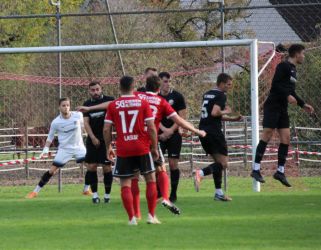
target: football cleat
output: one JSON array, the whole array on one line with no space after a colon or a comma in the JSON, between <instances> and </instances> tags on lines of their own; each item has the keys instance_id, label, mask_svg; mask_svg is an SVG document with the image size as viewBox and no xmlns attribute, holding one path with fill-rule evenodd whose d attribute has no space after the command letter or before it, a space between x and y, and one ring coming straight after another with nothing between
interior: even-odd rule
<instances>
[{"instance_id":1,"label":"football cleat","mask_svg":"<svg viewBox=\"0 0 321 250\"><path fill-rule=\"evenodd\" d=\"M92 202L95 204L99 204L100 202L100 198L98 197L94 198L92 198Z\"/></svg>"},{"instance_id":2,"label":"football cleat","mask_svg":"<svg viewBox=\"0 0 321 250\"><path fill-rule=\"evenodd\" d=\"M230 197L223 194L224 195L220 195L216 193L214 197L214 200L219 201L224 201L224 202L228 201L232 201L232 197L231 199Z\"/></svg>"},{"instance_id":3,"label":"football cleat","mask_svg":"<svg viewBox=\"0 0 321 250\"><path fill-rule=\"evenodd\" d=\"M153 215L149 214L148 213L147 224L161 224L161 223L157 218L156 216L151 216Z\"/></svg>"},{"instance_id":4,"label":"football cleat","mask_svg":"<svg viewBox=\"0 0 321 250\"><path fill-rule=\"evenodd\" d=\"M135 216L133 217L132 218L128 223L128 225L133 226L131 225L136 225L134 226L138 225L137 221Z\"/></svg>"},{"instance_id":5,"label":"football cleat","mask_svg":"<svg viewBox=\"0 0 321 250\"><path fill-rule=\"evenodd\" d=\"M259 170L253 170L251 173L251 177L252 177L257 181L261 183L265 183L265 181L262 176Z\"/></svg>"},{"instance_id":6,"label":"football cleat","mask_svg":"<svg viewBox=\"0 0 321 250\"><path fill-rule=\"evenodd\" d=\"M38 193L36 192L31 192L25 197L28 199L32 199L37 197L38 195Z\"/></svg>"},{"instance_id":7,"label":"football cleat","mask_svg":"<svg viewBox=\"0 0 321 250\"><path fill-rule=\"evenodd\" d=\"M82 191L84 192L82 194L86 196L91 196L92 194L91 190L90 189L86 191Z\"/></svg>"},{"instance_id":8,"label":"football cleat","mask_svg":"<svg viewBox=\"0 0 321 250\"><path fill-rule=\"evenodd\" d=\"M274 179L280 181L283 185L287 187L291 187L291 185L287 180L285 174L278 171L273 175L273 177Z\"/></svg>"},{"instance_id":9,"label":"football cleat","mask_svg":"<svg viewBox=\"0 0 321 250\"><path fill-rule=\"evenodd\" d=\"M174 204L167 200L163 200L161 204L166 208L172 213L176 215L180 215L180 209L174 205Z\"/></svg>"}]
</instances>

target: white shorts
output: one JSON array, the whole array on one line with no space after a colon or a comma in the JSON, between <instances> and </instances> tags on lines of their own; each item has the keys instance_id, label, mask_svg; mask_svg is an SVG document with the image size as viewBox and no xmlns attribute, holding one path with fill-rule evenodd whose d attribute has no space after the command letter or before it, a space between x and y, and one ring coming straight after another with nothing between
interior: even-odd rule
<instances>
[{"instance_id":1,"label":"white shorts","mask_svg":"<svg viewBox=\"0 0 321 250\"><path fill-rule=\"evenodd\" d=\"M86 148L84 147L79 147L81 148L71 149L58 149L57 153L53 161L53 165L57 167L62 167L69 161L73 158L75 158L77 163L84 161L86 153Z\"/></svg>"}]
</instances>

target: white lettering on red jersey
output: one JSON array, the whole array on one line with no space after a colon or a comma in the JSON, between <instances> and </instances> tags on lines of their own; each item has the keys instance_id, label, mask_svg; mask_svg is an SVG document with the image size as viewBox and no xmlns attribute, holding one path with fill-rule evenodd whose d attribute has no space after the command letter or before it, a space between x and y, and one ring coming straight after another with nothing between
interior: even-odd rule
<instances>
[{"instance_id":1,"label":"white lettering on red jersey","mask_svg":"<svg viewBox=\"0 0 321 250\"><path fill-rule=\"evenodd\" d=\"M135 92L134 94L141 99L146 100L149 104L153 114L155 121L154 121L157 131L159 130L159 127L162 119L166 117L166 119L178 114L175 111L167 101L162 97L152 92Z\"/></svg>"},{"instance_id":2,"label":"white lettering on red jersey","mask_svg":"<svg viewBox=\"0 0 321 250\"><path fill-rule=\"evenodd\" d=\"M117 135L116 142L117 156L123 157L138 156L148 154L150 151L150 140L149 135L145 127L145 122L149 120L154 120L152 112L147 101L141 99L134 95L124 95L109 104L108 111L105 118L105 122L113 124L116 130Z\"/></svg>"}]
</instances>

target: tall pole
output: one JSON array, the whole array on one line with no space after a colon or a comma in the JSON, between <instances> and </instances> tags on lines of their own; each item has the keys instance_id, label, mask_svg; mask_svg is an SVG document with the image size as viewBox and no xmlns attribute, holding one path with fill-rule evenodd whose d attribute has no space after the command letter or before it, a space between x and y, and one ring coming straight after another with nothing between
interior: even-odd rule
<instances>
[{"instance_id":1,"label":"tall pole","mask_svg":"<svg viewBox=\"0 0 321 250\"><path fill-rule=\"evenodd\" d=\"M253 164L255 156L256 150L257 145L259 141L259 109L258 76L258 43L257 39L253 39L255 40L252 42L250 47L251 51L251 116L252 138L252 164ZM257 192L260 192L260 183L253 179L253 190Z\"/></svg>"},{"instance_id":2,"label":"tall pole","mask_svg":"<svg viewBox=\"0 0 321 250\"><path fill-rule=\"evenodd\" d=\"M111 25L114 41L117 45L118 44L118 40L114 24L113 20L112 15L108 15L109 20L111 24ZM117 52L121 67L122 73L124 75L125 75L125 71L123 62L121 52L118 50ZM105 0L105 4L107 9L107 12L110 13L110 8L108 0Z\"/></svg>"},{"instance_id":3,"label":"tall pole","mask_svg":"<svg viewBox=\"0 0 321 250\"><path fill-rule=\"evenodd\" d=\"M57 40L57 44L60 48L61 44L61 16L60 9L61 5L60 0L57 0L57 2L55 2L52 0L50 0L50 4L56 7L56 20ZM63 97L62 96L62 75L61 56L61 52L58 52L57 63L57 67L59 82L59 98ZM61 192L62 190L62 173L61 169L59 169L58 174L58 192Z\"/></svg>"},{"instance_id":4,"label":"tall pole","mask_svg":"<svg viewBox=\"0 0 321 250\"><path fill-rule=\"evenodd\" d=\"M224 40L225 38L224 34L225 32L225 21L224 23L225 15L225 11L224 9L225 5L224 0L221 0L220 5L221 21L221 39ZM224 47L221 47L221 51L222 65L222 73L226 72L225 71L225 51Z\"/></svg>"},{"instance_id":5,"label":"tall pole","mask_svg":"<svg viewBox=\"0 0 321 250\"><path fill-rule=\"evenodd\" d=\"M224 32L225 34L224 20L225 16L224 9L224 0L221 0L220 5L221 23L221 40L223 40L225 39ZM221 67L221 72L224 73L225 71L225 50L223 46L221 48L221 60L222 58ZM224 191L227 192L227 169L225 168L223 172L224 178ZM224 136L226 139L226 123L224 120L223 123Z\"/></svg>"}]
</instances>

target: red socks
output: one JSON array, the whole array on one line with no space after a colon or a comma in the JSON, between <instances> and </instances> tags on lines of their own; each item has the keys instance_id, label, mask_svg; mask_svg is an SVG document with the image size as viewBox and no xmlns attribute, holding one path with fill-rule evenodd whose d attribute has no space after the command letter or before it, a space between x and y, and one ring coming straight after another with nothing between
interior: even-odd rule
<instances>
[{"instance_id":1,"label":"red socks","mask_svg":"<svg viewBox=\"0 0 321 250\"><path fill-rule=\"evenodd\" d=\"M149 213L153 216L155 215L155 211L157 203L157 191L156 182L149 182L147 183L146 194L146 198L147 200Z\"/></svg>"},{"instance_id":2,"label":"red socks","mask_svg":"<svg viewBox=\"0 0 321 250\"><path fill-rule=\"evenodd\" d=\"M130 221L134 215L133 198L132 192L130 187L129 187L126 186L121 188L121 196L124 208L126 209L129 219Z\"/></svg>"},{"instance_id":3,"label":"red socks","mask_svg":"<svg viewBox=\"0 0 321 250\"><path fill-rule=\"evenodd\" d=\"M162 196L164 200L169 200L169 178L166 172L164 171L162 171L158 173L157 179L157 183L160 190Z\"/></svg>"},{"instance_id":4,"label":"red socks","mask_svg":"<svg viewBox=\"0 0 321 250\"><path fill-rule=\"evenodd\" d=\"M132 179L131 186L131 190L133 198L133 205L136 219L137 218L141 218L140 203L140 192L138 183L138 179Z\"/></svg>"}]
</instances>

